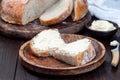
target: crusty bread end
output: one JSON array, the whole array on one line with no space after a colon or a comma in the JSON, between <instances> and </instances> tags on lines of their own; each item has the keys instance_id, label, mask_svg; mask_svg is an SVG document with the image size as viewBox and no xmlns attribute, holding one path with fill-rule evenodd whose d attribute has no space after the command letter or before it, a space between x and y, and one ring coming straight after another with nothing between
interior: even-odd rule
<instances>
[{"instance_id":1,"label":"crusty bread end","mask_svg":"<svg viewBox=\"0 0 120 80\"><path fill-rule=\"evenodd\" d=\"M74 7L73 11L71 15L72 15L73 21L77 21L84 17L87 13L88 11L87 0L74 0Z\"/></svg>"}]
</instances>

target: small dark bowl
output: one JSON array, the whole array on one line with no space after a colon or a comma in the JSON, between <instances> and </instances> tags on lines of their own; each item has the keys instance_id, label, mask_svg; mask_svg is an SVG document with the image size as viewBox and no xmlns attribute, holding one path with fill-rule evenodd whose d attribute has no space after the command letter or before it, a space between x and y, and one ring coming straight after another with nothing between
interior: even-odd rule
<instances>
[{"instance_id":1,"label":"small dark bowl","mask_svg":"<svg viewBox=\"0 0 120 80\"><path fill-rule=\"evenodd\" d=\"M85 25L87 26L85 26L88 31L90 35L91 36L97 38L105 39L112 38L114 36L118 29L118 25L116 23L109 21L107 21L111 23L115 26L113 27L116 27L116 29L108 31L101 31L95 30L88 28L91 26L92 22L92 21L87 24Z\"/></svg>"}]
</instances>

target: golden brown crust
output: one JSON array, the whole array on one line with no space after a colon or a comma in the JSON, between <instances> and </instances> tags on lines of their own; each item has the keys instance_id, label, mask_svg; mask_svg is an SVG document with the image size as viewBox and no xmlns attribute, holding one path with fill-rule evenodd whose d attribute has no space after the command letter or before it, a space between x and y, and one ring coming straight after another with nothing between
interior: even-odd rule
<instances>
[{"instance_id":1,"label":"golden brown crust","mask_svg":"<svg viewBox=\"0 0 120 80\"><path fill-rule=\"evenodd\" d=\"M77 21L83 17L87 12L88 11L87 0L73 0L75 1L74 4L74 9L72 14L73 20L73 21Z\"/></svg>"},{"instance_id":2,"label":"golden brown crust","mask_svg":"<svg viewBox=\"0 0 120 80\"><path fill-rule=\"evenodd\" d=\"M1 14L1 18L5 21L9 23L23 24L22 23L22 17L25 6L29 1L30 0L2 0L1 7L2 7Z\"/></svg>"},{"instance_id":3,"label":"golden brown crust","mask_svg":"<svg viewBox=\"0 0 120 80\"><path fill-rule=\"evenodd\" d=\"M83 53L79 53L76 57L76 65L81 65L81 63L84 57L84 51Z\"/></svg>"},{"instance_id":4,"label":"golden brown crust","mask_svg":"<svg viewBox=\"0 0 120 80\"><path fill-rule=\"evenodd\" d=\"M40 21L42 25L50 25L58 23L64 20L70 15L73 8L73 3L70 3L66 11L60 15L52 19L48 20L44 20L40 18Z\"/></svg>"}]
</instances>

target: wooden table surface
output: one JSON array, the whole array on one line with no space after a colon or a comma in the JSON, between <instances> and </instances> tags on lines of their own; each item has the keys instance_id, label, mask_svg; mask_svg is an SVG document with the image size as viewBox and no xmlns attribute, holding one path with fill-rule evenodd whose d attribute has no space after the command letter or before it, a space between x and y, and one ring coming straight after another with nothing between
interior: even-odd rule
<instances>
[{"instance_id":1,"label":"wooden table surface","mask_svg":"<svg viewBox=\"0 0 120 80\"><path fill-rule=\"evenodd\" d=\"M112 57L111 55L109 43L111 40L118 39L116 40L120 41L120 28L119 30L116 34L115 36L110 39L106 40L98 39L100 41L105 45L107 51L106 54L106 59L104 63L98 68L90 72L84 74L71 76L51 76L42 74L38 74L28 70L21 65L19 61L18 51L20 47L23 43L27 41L28 40L12 39L8 38L1 35L0 36L0 80L120 80L120 65L117 66L119 67L113 68L111 65L111 57ZM84 35L89 36L88 32L86 32L88 31L84 29L77 34L81 34Z\"/></svg>"},{"instance_id":2,"label":"wooden table surface","mask_svg":"<svg viewBox=\"0 0 120 80\"><path fill-rule=\"evenodd\" d=\"M110 39L106 40L98 39L100 41L105 45L107 51L106 54L106 59L104 63L98 68L90 72L83 74L71 76L51 76L42 74L38 74L26 69L26 68L23 67L20 63L18 53L20 47L23 43L27 41L27 40L16 39L12 39L5 37L1 35L0 36L0 80L120 80L120 64L115 68L111 66L111 62L112 56L111 57L110 47L109 45L110 41L114 40L115 39L119 41L120 41L120 29L119 29L115 36ZM88 32L86 31L88 30L83 29L82 31L77 34L79 34L89 36Z\"/></svg>"}]
</instances>

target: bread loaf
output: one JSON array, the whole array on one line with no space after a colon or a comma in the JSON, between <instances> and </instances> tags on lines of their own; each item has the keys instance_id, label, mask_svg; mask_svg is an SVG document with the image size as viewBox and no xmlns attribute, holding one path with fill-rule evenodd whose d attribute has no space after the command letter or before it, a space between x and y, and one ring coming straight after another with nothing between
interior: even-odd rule
<instances>
[{"instance_id":1,"label":"bread loaf","mask_svg":"<svg viewBox=\"0 0 120 80\"><path fill-rule=\"evenodd\" d=\"M73 0L59 0L58 2L51 7L46 10L45 13L44 13L40 16L40 20L41 24L45 25L49 25L54 24L61 22L67 18L71 13L73 9Z\"/></svg>"},{"instance_id":2,"label":"bread loaf","mask_svg":"<svg viewBox=\"0 0 120 80\"><path fill-rule=\"evenodd\" d=\"M40 23L43 25L50 25L55 24L61 22L67 18L68 16L72 15L73 21L77 21L81 19L83 17L84 17L88 10L87 7L87 0L2 0L1 5L1 18L5 21L9 23L23 25L25 25L32 21L33 21L38 18L40 19Z\"/></svg>"},{"instance_id":3,"label":"bread loaf","mask_svg":"<svg viewBox=\"0 0 120 80\"><path fill-rule=\"evenodd\" d=\"M74 7L72 15L73 21L77 21L81 19L81 18L85 16L88 11L87 4L87 0L74 0Z\"/></svg>"},{"instance_id":4,"label":"bread loaf","mask_svg":"<svg viewBox=\"0 0 120 80\"><path fill-rule=\"evenodd\" d=\"M19 24L24 25L40 17L40 16L43 12L57 1L59 0L2 0L1 7L2 7L1 14L1 18L5 21L9 23Z\"/></svg>"},{"instance_id":5,"label":"bread loaf","mask_svg":"<svg viewBox=\"0 0 120 80\"><path fill-rule=\"evenodd\" d=\"M63 46L65 44L62 38L61 37L61 36L57 29L51 30L53 29L48 29L50 30L45 30L36 35L30 42L30 48L32 52L34 55L44 57L52 55L52 54L54 51L55 50L61 46Z\"/></svg>"},{"instance_id":6,"label":"bread loaf","mask_svg":"<svg viewBox=\"0 0 120 80\"><path fill-rule=\"evenodd\" d=\"M64 46L58 48L53 55L53 57L68 64L72 65L76 65L76 66L85 64L91 61L96 55L94 48L91 42L92 41L86 38L84 39L82 39L71 43L67 44Z\"/></svg>"}]
</instances>

